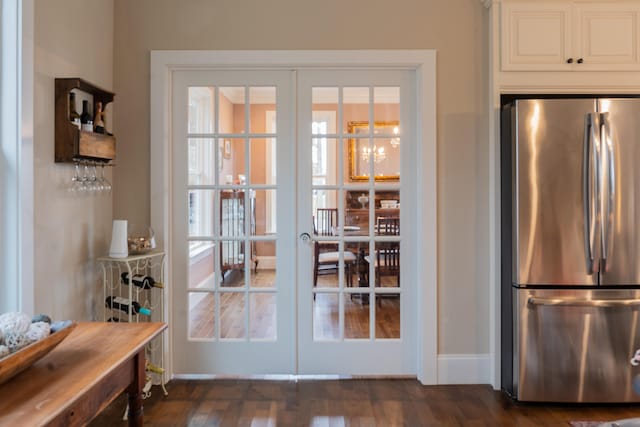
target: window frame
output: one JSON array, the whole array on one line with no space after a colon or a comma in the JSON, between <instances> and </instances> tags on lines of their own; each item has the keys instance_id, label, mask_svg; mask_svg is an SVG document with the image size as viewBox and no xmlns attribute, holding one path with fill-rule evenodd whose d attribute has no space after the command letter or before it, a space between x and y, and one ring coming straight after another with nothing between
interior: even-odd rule
<instances>
[{"instance_id":1,"label":"window frame","mask_svg":"<svg viewBox=\"0 0 640 427\"><path fill-rule=\"evenodd\" d=\"M5 283L0 288L0 312L7 311L34 312L33 209L33 42L34 0L0 0L0 152L4 161L0 170L0 282Z\"/></svg>"}]
</instances>

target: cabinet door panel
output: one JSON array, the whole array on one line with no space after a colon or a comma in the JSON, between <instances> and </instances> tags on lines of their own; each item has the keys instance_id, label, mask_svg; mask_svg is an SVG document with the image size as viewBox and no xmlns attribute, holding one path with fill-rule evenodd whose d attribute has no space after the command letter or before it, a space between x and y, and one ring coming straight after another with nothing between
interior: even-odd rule
<instances>
[{"instance_id":1,"label":"cabinet door panel","mask_svg":"<svg viewBox=\"0 0 640 427\"><path fill-rule=\"evenodd\" d=\"M606 3L576 4L576 37L575 50L578 57L583 58L583 63L579 65L582 70L626 70L637 69L639 64L638 46L639 44L638 23L640 7L635 4L624 3L619 5Z\"/></svg>"},{"instance_id":2,"label":"cabinet door panel","mask_svg":"<svg viewBox=\"0 0 640 427\"><path fill-rule=\"evenodd\" d=\"M571 64L566 62L570 57L571 41L571 8L570 3L537 2L518 2L516 3L503 3L501 12L502 30L502 69L506 71L529 70L571 70Z\"/></svg>"}]
</instances>

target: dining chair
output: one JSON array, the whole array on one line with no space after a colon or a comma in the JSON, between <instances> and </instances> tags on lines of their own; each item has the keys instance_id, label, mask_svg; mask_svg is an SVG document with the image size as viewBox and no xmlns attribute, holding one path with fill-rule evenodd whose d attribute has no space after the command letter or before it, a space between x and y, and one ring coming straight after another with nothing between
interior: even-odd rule
<instances>
[{"instance_id":1,"label":"dining chair","mask_svg":"<svg viewBox=\"0 0 640 427\"><path fill-rule=\"evenodd\" d=\"M339 262L340 256L339 245L337 241L321 241L315 240L314 245L314 279L313 286L317 286L318 275L323 274L336 274L339 270ZM317 208L314 220L314 232L316 236L333 236L335 228L338 226L338 208ZM351 268L356 261L356 256L351 252L346 250L342 252L347 287L352 285L352 277Z\"/></svg>"},{"instance_id":2,"label":"dining chair","mask_svg":"<svg viewBox=\"0 0 640 427\"><path fill-rule=\"evenodd\" d=\"M375 277L375 286L383 286L383 277L393 277L395 280L395 286L399 286L400 282L400 241L385 241L376 243L376 250L373 256L366 256L365 259L368 263L374 263ZM376 229L377 235L387 236L400 234L400 223L398 217L379 216L376 220ZM378 294L377 300L380 304L381 297L389 295L382 294Z\"/></svg>"},{"instance_id":3,"label":"dining chair","mask_svg":"<svg viewBox=\"0 0 640 427\"><path fill-rule=\"evenodd\" d=\"M400 235L400 224L399 217L379 216L376 220L376 229L378 235Z\"/></svg>"}]
</instances>

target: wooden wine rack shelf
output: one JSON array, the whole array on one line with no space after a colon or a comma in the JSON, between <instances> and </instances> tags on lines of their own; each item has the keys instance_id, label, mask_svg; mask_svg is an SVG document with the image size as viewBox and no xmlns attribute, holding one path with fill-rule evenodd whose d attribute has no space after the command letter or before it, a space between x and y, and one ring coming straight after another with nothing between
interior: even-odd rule
<instances>
[{"instance_id":1,"label":"wooden wine rack shelf","mask_svg":"<svg viewBox=\"0 0 640 427\"><path fill-rule=\"evenodd\" d=\"M104 106L113 101L114 93L102 89L80 78L55 78L55 162L73 162L79 160L90 160L108 162L115 159L116 145L115 137L111 135L80 131L69 119L69 94L72 89L78 89L93 96L93 103L101 102Z\"/></svg>"}]
</instances>

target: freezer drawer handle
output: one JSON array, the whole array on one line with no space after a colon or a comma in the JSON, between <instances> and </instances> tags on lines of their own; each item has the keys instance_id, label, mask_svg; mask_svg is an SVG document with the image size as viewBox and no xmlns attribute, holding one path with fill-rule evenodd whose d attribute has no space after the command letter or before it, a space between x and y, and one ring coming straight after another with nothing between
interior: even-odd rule
<instances>
[{"instance_id":1,"label":"freezer drawer handle","mask_svg":"<svg viewBox=\"0 0 640 427\"><path fill-rule=\"evenodd\" d=\"M640 299L597 299L593 300L575 299L549 298L530 297L528 300L528 305L557 306L595 307L617 307L640 306Z\"/></svg>"}]
</instances>

